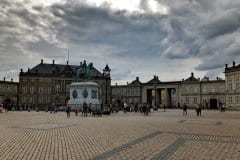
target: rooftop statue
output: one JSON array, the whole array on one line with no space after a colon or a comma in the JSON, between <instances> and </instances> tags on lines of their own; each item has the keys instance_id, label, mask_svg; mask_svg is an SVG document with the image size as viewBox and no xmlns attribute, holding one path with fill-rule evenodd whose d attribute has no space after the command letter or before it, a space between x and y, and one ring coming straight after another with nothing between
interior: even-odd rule
<instances>
[{"instance_id":1,"label":"rooftop statue","mask_svg":"<svg viewBox=\"0 0 240 160\"><path fill-rule=\"evenodd\" d=\"M84 79L90 79L90 72L93 67L93 63L89 63L87 66L85 59L83 63L81 66L77 71L77 77L80 77Z\"/></svg>"}]
</instances>

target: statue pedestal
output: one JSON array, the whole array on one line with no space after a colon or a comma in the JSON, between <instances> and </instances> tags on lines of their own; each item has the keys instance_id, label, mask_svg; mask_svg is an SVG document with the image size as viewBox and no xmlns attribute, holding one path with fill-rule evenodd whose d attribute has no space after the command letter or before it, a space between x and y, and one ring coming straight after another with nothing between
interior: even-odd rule
<instances>
[{"instance_id":1,"label":"statue pedestal","mask_svg":"<svg viewBox=\"0 0 240 160\"><path fill-rule=\"evenodd\" d=\"M77 109L75 108L82 110L83 108L83 104L84 102L89 106L91 103L91 109L93 110L100 109L101 107L99 100L99 86L97 83L93 82L75 82L70 85L70 99L67 104L67 105L71 107L71 109Z\"/></svg>"}]
</instances>

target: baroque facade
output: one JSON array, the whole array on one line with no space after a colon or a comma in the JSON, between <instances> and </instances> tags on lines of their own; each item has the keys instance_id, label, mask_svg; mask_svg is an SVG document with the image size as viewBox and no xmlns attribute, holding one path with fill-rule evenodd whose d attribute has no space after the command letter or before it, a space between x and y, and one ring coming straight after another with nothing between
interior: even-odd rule
<instances>
[{"instance_id":1,"label":"baroque facade","mask_svg":"<svg viewBox=\"0 0 240 160\"><path fill-rule=\"evenodd\" d=\"M140 81L138 76L134 81L125 85L115 85L111 86L111 77L103 75L105 71L111 71L107 64L105 68L104 68L102 73L95 68L92 63L89 64L90 68L89 72L90 74L88 80L98 83L100 87L100 100L103 104L114 103L147 103L153 106L161 106L165 105L169 107L178 107L184 103L186 103L189 107L193 107L197 104L201 104L205 108L216 109L223 106L229 109L240 109L240 64L236 65L234 61L230 68L226 63L225 72L225 81L218 77L214 80L209 80L208 76L201 79L195 77L193 73L187 79L179 81L163 82L159 80L157 76L155 76L147 82L144 83ZM60 64L55 64L54 59L52 64L44 63L41 59L41 63L30 69L25 72L21 69L19 76L19 82L7 81L6 80L0 81L0 103L6 102L10 102L13 104L36 106L40 107L53 105L65 105L69 99L70 83L78 81L82 81L87 78L80 72L86 65L86 61L82 62L78 65Z\"/></svg>"},{"instance_id":2,"label":"baroque facade","mask_svg":"<svg viewBox=\"0 0 240 160\"><path fill-rule=\"evenodd\" d=\"M204 77L202 80L195 78L193 73L191 73L191 76L185 80L179 81L165 82L161 82L156 75L152 79L145 83L138 83L138 85L130 84L117 86L112 86L112 93L113 91L112 97L113 103L120 102L132 103L136 103L140 104L143 103L147 103L153 106L161 106L165 105L170 108L182 106L185 102L190 108L194 108L197 104L201 104L204 108L215 109L219 108L222 105L226 105L225 96L225 81L217 77L217 80L211 80L210 81L208 77ZM128 93L134 86L136 91L137 87L141 92L139 93L136 92L135 97L139 101L129 101L129 95L124 93ZM135 79L139 81L139 78Z\"/></svg>"},{"instance_id":3,"label":"baroque facade","mask_svg":"<svg viewBox=\"0 0 240 160\"><path fill-rule=\"evenodd\" d=\"M13 82L12 78L11 81L6 81L5 77L3 81L0 81L0 103L8 103L17 104L18 102L18 87L19 83L17 82Z\"/></svg>"},{"instance_id":4,"label":"baroque facade","mask_svg":"<svg viewBox=\"0 0 240 160\"><path fill-rule=\"evenodd\" d=\"M228 67L227 63L225 69L225 86L226 100L226 104L228 107L229 108L233 108L233 109L237 108L240 109L240 64L238 65L237 66L233 60L233 64L232 67Z\"/></svg>"},{"instance_id":5,"label":"baroque facade","mask_svg":"<svg viewBox=\"0 0 240 160\"><path fill-rule=\"evenodd\" d=\"M70 87L70 83L80 81L85 81L86 77L82 71L88 68L89 76L87 81L92 81L98 83L100 87L100 102L104 103L108 103L110 101L111 91L110 92L111 86L111 77L105 77L104 74L99 71L94 67L92 63L87 66L86 61L80 63L80 65L69 65L67 61L67 65L59 64L55 64L55 61L53 60L52 64L45 63L41 59L41 63L30 69L25 72L21 69L19 77L19 104L23 104L41 108L45 106L57 105L55 106L65 105L69 99ZM107 64L104 70L111 71Z\"/></svg>"}]
</instances>

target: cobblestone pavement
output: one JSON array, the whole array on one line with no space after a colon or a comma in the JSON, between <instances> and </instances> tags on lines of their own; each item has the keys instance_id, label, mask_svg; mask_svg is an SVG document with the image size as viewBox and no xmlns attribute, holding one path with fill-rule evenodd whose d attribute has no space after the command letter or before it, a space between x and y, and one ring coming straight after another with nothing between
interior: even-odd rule
<instances>
[{"instance_id":1,"label":"cobblestone pavement","mask_svg":"<svg viewBox=\"0 0 240 160\"><path fill-rule=\"evenodd\" d=\"M189 110L188 115L182 115L182 110L167 110L166 112L160 111L152 111L149 116L144 116L139 113L125 113L120 112L114 115L99 117L86 117L76 116L71 112L71 118L66 118L66 114L62 112L54 114L47 112L16 112L0 113L0 160L19 160L23 159L32 160L38 159L42 160L49 159L61 159L68 160L91 159L96 160L107 159L111 160L126 159L132 160L149 159L191 160L193 159L210 160L224 160L228 159L235 160L240 160L240 112L225 111L225 112L204 110L201 116L197 116L193 110Z\"/></svg>"}]
</instances>

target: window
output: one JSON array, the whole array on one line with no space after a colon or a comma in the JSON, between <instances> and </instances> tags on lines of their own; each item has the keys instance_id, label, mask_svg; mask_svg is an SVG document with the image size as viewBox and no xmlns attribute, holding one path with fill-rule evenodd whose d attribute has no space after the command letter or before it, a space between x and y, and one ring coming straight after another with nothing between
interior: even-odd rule
<instances>
[{"instance_id":1,"label":"window","mask_svg":"<svg viewBox=\"0 0 240 160\"><path fill-rule=\"evenodd\" d=\"M230 95L229 99L229 103L232 103L232 97Z\"/></svg>"},{"instance_id":2,"label":"window","mask_svg":"<svg viewBox=\"0 0 240 160\"><path fill-rule=\"evenodd\" d=\"M43 87L39 87L39 93L44 93L44 88Z\"/></svg>"},{"instance_id":3,"label":"window","mask_svg":"<svg viewBox=\"0 0 240 160\"><path fill-rule=\"evenodd\" d=\"M236 96L236 103L239 104L240 104L240 96Z\"/></svg>"},{"instance_id":4,"label":"window","mask_svg":"<svg viewBox=\"0 0 240 160\"><path fill-rule=\"evenodd\" d=\"M30 103L34 103L34 97L30 97Z\"/></svg>"},{"instance_id":5,"label":"window","mask_svg":"<svg viewBox=\"0 0 240 160\"><path fill-rule=\"evenodd\" d=\"M26 103L26 97L22 97L22 103Z\"/></svg>"},{"instance_id":6,"label":"window","mask_svg":"<svg viewBox=\"0 0 240 160\"><path fill-rule=\"evenodd\" d=\"M34 86L31 86L30 89L30 93L34 94L35 90Z\"/></svg>"},{"instance_id":7,"label":"window","mask_svg":"<svg viewBox=\"0 0 240 160\"><path fill-rule=\"evenodd\" d=\"M229 90L232 91L232 83L230 83L229 86Z\"/></svg>"},{"instance_id":8,"label":"window","mask_svg":"<svg viewBox=\"0 0 240 160\"><path fill-rule=\"evenodd\" d=\"M51 93L51 89L52 88L48 87L46 92L48 93L46 94L50 94Z\"/></svg>"},{"instance_id":9,"label":"window","mask_svg":"<svg viewBox=\"0 0 240 160\"><path fill-rule=\"evenodd\" d=\"M189 97L186 97L185 101L187 105L188 103L189 105Z\"/></svg>"},{"instance_id":10,"label":"window","mask_svg":"<svg viewBox=\"0 0 240 160\"><path fill-rule=\"evenodd\" d=\"M197 103L197 97L194 97L194 103Z\"/></svg>"},{"instance_id":11,"label":"window","mask_svg":"<svg viewBox=\"0 0 240 160\"><path fill-rule=\"evenodd\" d=\"M46 97L46 103L50 103L50 97Z\"/></svg>"},{"instance_id":12,"label":"window","mask_svg":"<svg viewBox=\"0 0 240 160\"><path fill-rule=\"evenodd\" d=\"M18 87L14 87L14 93L18 93L17 88Z\"/></svg>"},{"instance_id":13,"label":"window","mask_svg":"<svg viewBox=\"0 0 240 160\"><path fill-rule=\"evenodd\" d=\"M239 91L240 91L240 82L236 82L236 90Z\"/></svg>"},{"instance_id":14,"label":"window","mask_svg":"<svg viewBox=\"0 0 240 160\"><path fill-rule=\"evenodd\" d=\"M224 92L224 84L221 84L219 88L220 88L220 92Z\"/></svg>"},{"instance_id":15,"label":"window","mask_svg":"<svg viewBox=\"0 0 240 160\"><path fill-rule=\"evenodd\" d=\"M41 97L39 97L39 103L43 103L43 98Z\"/></svg>"},{"instance_id":16,"label":"window","mask_svg":"<svg viewBox=\"0 0 240 160\"><path fill-rule=\"evenodd\" d=\"M66 87L66 93L70 93L70 84L67 84Z\"/></svg>"},{"instance_id":17,"label":"window","mask_svg":"<svg viewBox=\"0 0 240 160\"><path fill-rule=\"evenodd\" d=\"M55 89L55 93L58 94L60 93L60 84L56 84Z\"/></svg>"},{"instance_id":18,"label":"window","mask_svg":"<svg viewBox=\"0 0 240 160\"><path fill-rule=\"evenodd\" d=\"M22 88L22 93L27 93L27 88L28 87L24 86Z\"/></svg>"}]
</instances>

